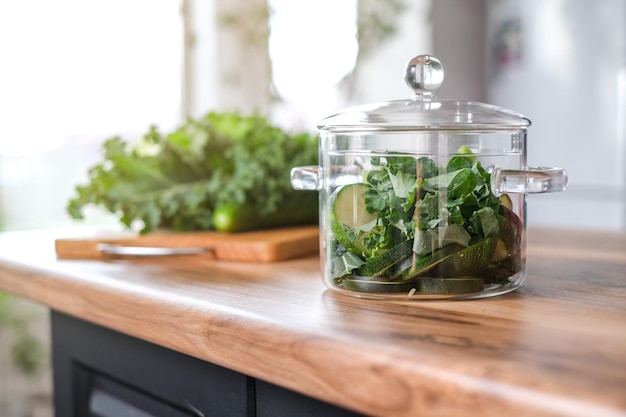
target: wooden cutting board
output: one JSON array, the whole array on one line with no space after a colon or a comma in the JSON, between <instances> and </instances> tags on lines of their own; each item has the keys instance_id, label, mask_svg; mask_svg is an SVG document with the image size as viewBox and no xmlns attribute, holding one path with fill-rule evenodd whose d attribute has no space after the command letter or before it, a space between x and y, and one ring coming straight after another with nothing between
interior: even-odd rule
<instances>
[{"instance_id":1,"label":"wooden cutting board","mask_svg":"<svg viewBox=\"0 0 626 417\"><path fill-rule=\"evenodd\" d=\"M191 232L159 232L143 235L121 234L117 236L78 238L63 238L54 240L58 259L79 259L102 260L132 256L173 255L171 248L189 255L204 256L221 260L260 262L271 262L295 258L313 254L319 252L319 226L314 226L299 227L237 233L225 233L213 231Z\"/></svg>"}]
</instances>

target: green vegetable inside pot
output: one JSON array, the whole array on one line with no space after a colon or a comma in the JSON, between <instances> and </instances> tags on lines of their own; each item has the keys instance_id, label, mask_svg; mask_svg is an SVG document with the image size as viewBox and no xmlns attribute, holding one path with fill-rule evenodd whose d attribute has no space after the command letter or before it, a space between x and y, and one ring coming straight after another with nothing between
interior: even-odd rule
<instances>
[{"instance_id":1,"label":"green vegetable inside pot","mask_svg":"<svg viewBox=\"0 0 626 417\"><path fill-rule=\"evenodd\" d=\"M506 284L509 278L522 269L521 246L522 222L514 212L511 199L507 196L495 197L490 190L490 175L468 148L464 147L443 166L438 166L432 159L390 155L370 160L373 166L362 183L345 185L336 191L330 201L332 245L335 249L331 265L331 274L335 284L347 290L368 293L468 294L479 293L487 286Z\"/></svg>"}]
</instances>

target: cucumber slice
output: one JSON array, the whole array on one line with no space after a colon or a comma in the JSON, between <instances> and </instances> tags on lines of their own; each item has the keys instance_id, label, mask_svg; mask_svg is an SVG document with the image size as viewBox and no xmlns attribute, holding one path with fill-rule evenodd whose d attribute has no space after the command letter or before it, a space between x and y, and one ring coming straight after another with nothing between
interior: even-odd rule
<instances>
[{"instance_id":1,"label":"cucumber slice","mask_svg":"<svg viewBox=\"0 0 626 417\"><path fill-rule=\"evenodd\" d=\"M515 213L510 210L503 207L503 215L498 215L499 231L499 239L498 246L494 255L493 262L498 262L510 257L518 257L521 250L521 222Z\"/></svg>"},{"instance_id":2,"label":"cucumber slice","mask_svg":"<svg viewBox=\"0 0 626 417\"><path fill-rule=\"evenodd\" d=\"M481 278L469 277L460 277L456 278L421 278L412 284L416 288L417 292L435 294L464 294L480 292L484 290L484 282Z\"/></svg>"},{"instance_id":3,"label":"cucumber slice","mask_svg":"<svg viewBox=\"0 0 626 417\"><path fill-rule=\"evenodd\" d=\"M521 221L517 215L512 210L502 207L502 215L498 217L501 238L506 244L510 252L515 252L519 251L521 240L521 236L523 232L523 226Z\"/></svg>"},{"instance_id":4,"label":"cucumber slice","mask_svg":"<svg viewBox=\"0 0 626 417\"><path fill-rule=\"evenodd\" d=\"M389 269L409 256L412 252L412 241L407 240L386 251L380 255L370 259L356 271L358 275L369 277L378 277L384 275Z\"/></svg>"},{"instance_id":5,"label":"cucumber slice","mask_svg":"<svg viewBox=\"0 0 626 417\"><path fill-rule=\"evenodd\" d=\"M378 217L378 213L371 213L367 210L364 197L364 194L371 186L361 183L346 185L338 189L331 200L332 201L331 216L331 230L336 240L349 251L355 254L369 256L372 254L363 246L363 241L367 236L367 232L358 233L359 230L370 224L374 224Z\"/></svg>"},{"instance_id":6,"label":"cucumber slice","mask_svg":"<svg viewBox=\"0 0 626 417\"><path fill-rule=\"evenodd\" d=\"M498 263L507 260L510 255L507 245L503 239L498 237L492 261Z\"/></svg>"},{"instance_id":7,"label":"cucumber slice","mask_svg":"<svg viewBox=\"0 0 626 417\"><path fill-rule=\"evenodd\" d=\"M406 293L410 294L413 289L415 294L464 294L477 293L484 290L484 283L482 279L473 277L445 278L429 278L431 277L408 281L389 281L358 279L343 279L343 285L345 289L352 291L367 293Z\"/></svg>"},{"instance_id":8,"label":"cucumber slice","mask_svg":"<svg viewBox=\"0 0 626 417\"><path fill-rule=\"evenodd\" d=\"M517 227L503 215L499 214L497 216L499 228L498 238L499 237L493 259L494 262L500 262L512 255L519 252L520 243L520 239ZM513 212L503 207L502 209L514 216L517 217Z\"/></svg>"},{"instance_id":9,"label":"cucumber slice","mask_svg":"<svg viewBox=\"0 0 626 417\"><path fill-rule=\"evenodd\" d=\"M334 197L332 210L333 218L342 224L354 228L368 224L377 219L378 213L371 213L367 210L364 198L364 193L370 189L370 185L360 183L350 184L344 186L337 191Z\"/></svg>"},{"instance_id":10,"label":"cucumber slice","mask_svg":"<svg viewBox=\"0 0 626 417\"><path fill-rule=\"evenodd\" d=\"M505 193L506 194L502 194L499 198L500 204L510 210L514 209L513 208L513 204L511 199L509 195Z\"/></svg>"},{"instance_id":11,"label":"cucumber slice","mask_svg":"<svg viewBox=\"0 0 626 417\"><path fill-rule=\"evenodd\" d=\"M486 282L491 283L500 283L507 282L508 278L522 270L521 230L521 222L515 213L502 206L502 211L503 215L498 215L499 228L500 230L495 250L490 266L482 275Z\"/></svg>"},{"instance_id":12,"label":"cucumber slice","mask_svg":"<svg viewBox=\"0 0 626 417\"><path fill-rule=\"evenodd\" d=\"M398 267L394 278L399 278L405 281L410 279L420 274L427 272L435 267L445 259L455 253L463 249L461 245L452 244L436 250L431 254L414 259L412 258L418 255L415 254L402 261Z\"/></svg>"},{"instance_id":13,"label":"cucumber slice","mask_svg":"<svg viewBox=\"0 0 626 417\"><path fill-rule=\"evenodd\" d=\"M343 285L345 289L352 291L367 293L398 293L409 292L414 288L416 288L416 284L413 282L383 281L360 279L343 279Z\"/></svg>"},{"instance_id":14,"label":"cucumber slice","mask_svg":"<svg viewBox=\"0 0 626 417\"><path fill-rule=\"evenodd\" d=\"M459 277L471 275L477 276L489 266L493 257L496 248L498 237L494 236L478 242L443 259L437 266L435 275L439 277Z\"/></svg>"}]
</instances>

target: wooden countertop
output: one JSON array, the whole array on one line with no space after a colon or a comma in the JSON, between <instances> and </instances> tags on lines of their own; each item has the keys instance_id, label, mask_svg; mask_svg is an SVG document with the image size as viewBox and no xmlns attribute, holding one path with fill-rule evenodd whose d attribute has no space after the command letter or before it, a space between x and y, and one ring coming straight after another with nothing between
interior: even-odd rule
<instances>
[{"instance_id":1,"label":"wooden countertop","mask_svg":"<svg viewBox=\"0 0 626 417\"><path fill-rule=\"evenodd\" d=\"M527 279L521 290L491 299L455 302L387 302L352 298L326 291L320 278L318 257L268 264L227 263L194 257L105 262L56 260L53 239L66 236L57 231L16 232L0 234L0 288L57 310L371 416L572 416L591 417L626 416L626 234L616 234L550 230L530 230Z\"/></svg>"}]
</instances>

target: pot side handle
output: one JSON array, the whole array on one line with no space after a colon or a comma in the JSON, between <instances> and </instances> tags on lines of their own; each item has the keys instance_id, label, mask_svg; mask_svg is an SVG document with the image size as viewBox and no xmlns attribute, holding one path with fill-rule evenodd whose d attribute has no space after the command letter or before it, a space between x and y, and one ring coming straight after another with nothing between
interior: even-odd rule
<instances>
[{"instance_id":1,"label":"pot side handle","mask_svg":"<svg viewBox=\"0 0 626 417\"><path fill-rule=\"evenodd\" d=\"M562 168L546 167L529 167L525 170L514 170L504 169L496 167L491 171L491 189L494 195L499 196L504 193L522 193L529 194L558 192L566 190L568 183L568 179L566 171Z\"/></svg>"},{"instance_id":2,"label":"pot side handle","mask_svg":"<svg viewBox=\"0 0 626 417\"><path fill-rule=\"evenodd\" d=\"M522 193L529 194L558 192L566 190L568 183L568 179L566 171L562 168L544 167L530 167L525 170L518 170L504 169L497 167L491 171L491 189L494 195L499 196L504 193ZM290 175L291 183L292 187L296 190L319 191L321 188L321 182L319 178L319 166L301 166L292 168Z\"/></svg>"},{"instance_id":3,"label":"pot side handle","mask_svg":"<svg viewBox=\"0 0 626 417\"><path fill-rule=\"evenodd\" d=\"M321 184L319 180L319 166L299 166L291 169L290 176L292 188L296 190L317 191L321 190Z\"/></svg>"}]
</instances>

